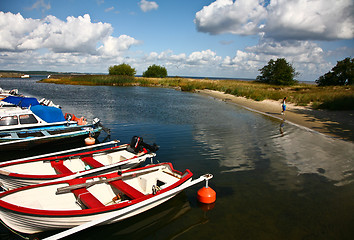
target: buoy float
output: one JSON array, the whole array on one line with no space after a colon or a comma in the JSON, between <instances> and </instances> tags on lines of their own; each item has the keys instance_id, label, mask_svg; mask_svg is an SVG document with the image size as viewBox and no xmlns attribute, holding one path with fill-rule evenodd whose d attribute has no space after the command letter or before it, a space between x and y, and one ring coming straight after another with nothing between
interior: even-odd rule
<instances>
[{"instance_id":1,"label":"buoy float","mask_svg":"<svg viewBox=\"0 0 354 240\"><path fill-rule=\"evenodd\" d=\"M95 143L95 138L91 137L87 137L86 139L85 137L85 144L88 145L94 145Z\"/></svg>"},{"instance_id":2,"label":"buoy float","mask_svg":"<svg viewBox=\"0 0 354 240\"><path fill-rule=\"evenodd\" d=\"M207 204L214 203L216 200L216 193L213 189L208 186L208 179L206 179L206 186L198 190L197 194L197 198L199 202Z\"/></svg>"}]
</instances>

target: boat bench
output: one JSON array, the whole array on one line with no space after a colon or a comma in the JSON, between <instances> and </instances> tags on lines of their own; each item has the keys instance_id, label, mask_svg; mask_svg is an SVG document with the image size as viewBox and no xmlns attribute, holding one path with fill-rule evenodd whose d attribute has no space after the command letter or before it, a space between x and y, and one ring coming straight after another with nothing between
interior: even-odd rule
<instances>
[{"instance_id":1,"label":"boat bench","mask_svg":"<svg viewBox=\"0 0 354 240\"><path fill-rule=\"evenodd\" d=\"M73 172L64 165L63 160L59 160L61 161L51 161L51 165L58 173L63 174L73 174Z\"/></svg>"},{"instance_id":2,"label":"boat bench","mask_svg":"<svg viewBox=\"0 0 354 240\"><path fill-rule=\"evenodd\" d=\"M77 199L78 199L88 208L97 208L106 206L102 203L92 194L85 188L81 188L73 190L70 190L73 192ZM70 181L70 185L72 185L84 183L83 179L74 179Z\"/></svg>"},{"instance_id":3,"label":"boat bench","mask_svg":"<svg viewBox=\"0 0 354 240\"><path fill-rule=\"evenodd\" d=\"M110 185L116 188L122 192L130 198L133 199L144 197L145 195L128 184L121 180L117 180L115 181L109 182Z\"/></svg>"},{"instance_id":4,"label":"boat bench","mask_svg":"<svg viewBox=\"0 0 354 240\"><path fill-rule=\"evenodd\" d=\"M82 157L81 160L92 167L95 168L103 167L104 165L96 160L91 156L87 156L89 157Z\"/></svg>"}]
</instances>

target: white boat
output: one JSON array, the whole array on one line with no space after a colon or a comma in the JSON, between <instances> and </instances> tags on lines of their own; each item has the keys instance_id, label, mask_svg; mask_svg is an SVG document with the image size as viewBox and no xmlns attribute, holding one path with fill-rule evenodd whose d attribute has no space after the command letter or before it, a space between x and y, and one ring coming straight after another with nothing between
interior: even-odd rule
<instances>
[{"instance_id":1,"label":"white boat","mask_svg":"<svg viewBox=\"0 0 354 240\"><path fill-rule=\"evenodd\" d=\"M97 224L111 224L144 212L168 200L173 197L185 188L202 181L206 179L201 177L191 182L193 173L187 169L183 173L173 169L172 163L160 163L162 164L151 165L137 169L111 173L97 176L39 184L15 189L0 194L0 217L3 223L16 231L29 234L51 230L66 229L75 230L75 227L88 227ZM50 239L58 239L59 237L54 236Z\"/></svg>"},{"instance_id":2,"label":"white boat","mask_svg":"<svg viewBox=\"0 0 354 240\"><path fill-rule=\"evenodd\" d=\"M147 159L155 156L156 154L138 146L132 147L128 144L121 145L97 150L88 150L73 154L74 153L57 154L46 157L32 157L28 159L21 159L0 163L0 186L4 189L8 190L29 185L33 185L60 178L71 176L73 178L90 174L98 175L108 171L122 170L136 167ZM76 152L73 148L70 152Z\"/></svg>"},{"instance_id":3,"label":"white boat","mask_svg":"<svg viewBox=\"0 0 354 240\"><path fill-rule=\"evenodd\" d=\"M28 108L10 107L0 108L0 151L17 150L19 149L24 150L44 144L57 144L64 141L61 140L72 141L77 141L83 139L90 134L97 139L102 129L109 134L109 130L103 127L98 118L95 118L90 125L84 117L76 118L74 115L66 113L64 116L60 108L38 105L32 105L32 100L26 99ZM37 103L39 102L35 99L34 99Z\"/></svg>"},{"instance_id":4,"label":"white boat","mask_svg":"<svg viewBox=\"0 0 354 240\"><path fill-rule=\"evenodd\" d=\"M30 75L24 74L26 75L22 75L21 78L30 78Z\"/></svg>"},{"instance_id":5,"label":"white boat","mask_svg":"<svg viewBox=\"0 0 354 240\"><path fill-rule=\"evenodd\" d=\"M0 89L0 101L5 98L12 95L12 96L16 95L20 95L18 93L18 89L6 90L5 90L1 88ZM0 104L1 106L1 101Z\"/></svg>"}]
</instances>

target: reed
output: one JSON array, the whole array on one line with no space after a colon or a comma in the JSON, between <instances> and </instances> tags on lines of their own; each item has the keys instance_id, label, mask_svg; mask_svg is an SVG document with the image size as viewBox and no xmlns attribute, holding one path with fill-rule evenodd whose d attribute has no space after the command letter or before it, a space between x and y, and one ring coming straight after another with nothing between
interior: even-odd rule
<instances>
[{"instance_id":1,"label":"reed","mask_svg":"<svg viewBox=\"0 0 354 240\"><path fill-rule=\"evenodd\" d=\"M78 76L71 76L58 79L44 79L41 81L48 82L65 84L86 85L100 85L123 86L136 86L159 87L164 87L177 88L183 91L194 91L200 89L205 89L214 90L259 101L267 99L278 101L286 96L288 101L302 106L311 106L314 108L322 108L334 110L354 110L354 86L337 86L319 87L315 85L304 84L300 84L293 86L282 86L265 84L253 81L225 80L193 79L177 77L161 78L153 78L105 75L82 75Z\"/></svg>"}]
</instances>

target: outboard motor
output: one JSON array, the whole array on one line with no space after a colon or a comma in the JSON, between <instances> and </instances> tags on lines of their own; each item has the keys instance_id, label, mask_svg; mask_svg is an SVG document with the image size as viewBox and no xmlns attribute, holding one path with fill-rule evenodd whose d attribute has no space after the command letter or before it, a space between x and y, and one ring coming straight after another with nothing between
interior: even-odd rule
<instances>
[{"instance_id":1,"label":"outboard motor","mask_svg":"<svg viewBox=\"0 0 354 240\"><path fill-rule=\"evenodd\" d=\"M100 123L100 119L96 118L94 119L93 120L93 125L100 126L109 136L110 134L110 129L107 128L103 126L101 122Z\"/></svg>"},{"instance_id":2,"label":"outboard motor","mask_svg":"<svg viewBox=\"0 0 354 240\"><path fill-rule=\"evenodd\" d=\"M132 137L130 144L127 149L132 152L134 153L138 153L145 150L144 149L144 148L150 150L151 152L155 152L160 148L154 143L152 146L144 142L142 137L141 137L136 136Z\"/></svg>"}]
</instances>

